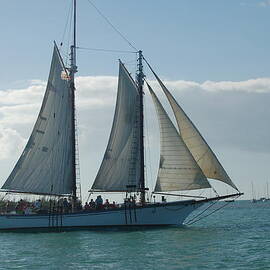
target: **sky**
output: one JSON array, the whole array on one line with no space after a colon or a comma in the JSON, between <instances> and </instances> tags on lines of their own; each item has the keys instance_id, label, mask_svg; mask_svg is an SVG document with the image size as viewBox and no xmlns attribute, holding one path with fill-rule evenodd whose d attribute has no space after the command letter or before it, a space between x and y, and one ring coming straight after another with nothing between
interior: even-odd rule
<instances>
[{"instance_id":1,"label":"sky","mask_svg":"<svg viewBox=\"0 0 270 270\"><path fill-rule=\"evenodd\" d=\"M252 197L251 183L253 182L256 196L265 196L266 184L269 179L270 143L269 115L270 87L270 39L266 31L269 27L270 1L258 0L180 0L163 1L159 0L138 1L110 0L91 0L97 7L136 48L143 50L144 56L163 80L209 144L238 188L245 193L244 200ZM1 3L0 16L1 33L0 100L0 184L4 183L21 153L30 134L40 107L48 75L54 39L59 44L63 42L62 54L66 60L69 28L68 16L72 0L24 1L12 0ZM133 75L136 69L136 55L132 53L117 53L88 50L78 50L77 97L77 104L79 120L79 136L81 179L85 197L96 175L106 147L111 127L117 88L118 58L122 60ZM78 47L127 51L134 51L125 40L121 38L90 4L88 0L78 0ZM150 168L147 172L148 184L151 189L156 176L155 167L158 163L158 125L153 106L146 94L146 131L148 135L146 157ZM145 73L171 116L171 111L149 70L145 66ZM220 187L224 192L230 187Z\"/></svg>"}]
</instances>

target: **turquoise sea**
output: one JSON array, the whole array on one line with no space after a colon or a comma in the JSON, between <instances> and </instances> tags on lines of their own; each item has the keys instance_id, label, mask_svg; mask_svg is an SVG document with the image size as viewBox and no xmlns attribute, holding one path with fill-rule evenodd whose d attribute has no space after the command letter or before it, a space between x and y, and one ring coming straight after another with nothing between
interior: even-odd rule
<instances>
[{"instance_id":1,"label":"turquoise sea","mask_svg":"<svg viewBox=\"0 0 270 270\"><path fill-rule=\"evenodd\" d=\"M123 270L132 269L167 269L183 269L187 270L200 269L226 269L257 270L270 269L270 202L263 202L253 203L246 201L238 201L203 220L190 226L166 228L122 230L115 229L111 230L79 231L55 233L0 233L0 269L107 269Z\"/></svg>"}]
</instances>

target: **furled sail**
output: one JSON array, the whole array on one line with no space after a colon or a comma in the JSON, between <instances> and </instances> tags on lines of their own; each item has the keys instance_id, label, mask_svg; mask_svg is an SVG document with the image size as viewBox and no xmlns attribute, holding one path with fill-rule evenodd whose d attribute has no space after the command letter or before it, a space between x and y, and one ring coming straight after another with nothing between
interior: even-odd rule
<instances>
[{"instance_id":1,"label":"furled sail","mask_svg":"<svg viewBox=\"0 0 270 270\"><path fill-rule=\"evenodd\" d=\"M127 187L131 186L135 189L139 187L140 169L140 128L140 123L139 112L140 108L139 103L139 94L137 86L132 78L122 63L120 61L119 69L118 91L114 118L111 132L107 148L100 168L92 187L93 190L114 191L126 191Z\"/></svg>"},{"instance_id":2,"label":"furled sail","mask_svg":"<svg viewBox=\"0 0 270 270\"><path fill-rule=\"evenodd\" d=\"M39 194L71 194L74 177L72 173L72 157L73 153L72 140L72 112L71 91L68 74L65 68L56 44L55 43L48 82L41 109L31 135L23 152L13 170L1 189L12 191Z\"/></svg>"},{"instance_id":3,"label":"furled sail","mask_svg":"<svg viewBox=\"0 0 270 270\"><path fill-rule=\"evenodd\" d=\"M155 191L171 191L190 190L207 188L211 187L207 179L189 151L175 127L155 94L149 84L148 86L155 106L159 121L160 131L160 162L156 186L155 187Z\"/></svg>"},{"instance_id":4,"label":"furled sail","mask_svg":"<svg viewBox=\"0 0 270 270\"><path fill-rule=\"evenodd\" d=\"M202 170L206 177L218 180L223 182L231 186L235 189L238 190L218 160L216 156L208 145L195 126L185 113L166 87L156 74L153 72L160 85L168 99L170 104L172 108L177 121L178 127L182 138L198 164Z\"/></svg>"}]
</instances>

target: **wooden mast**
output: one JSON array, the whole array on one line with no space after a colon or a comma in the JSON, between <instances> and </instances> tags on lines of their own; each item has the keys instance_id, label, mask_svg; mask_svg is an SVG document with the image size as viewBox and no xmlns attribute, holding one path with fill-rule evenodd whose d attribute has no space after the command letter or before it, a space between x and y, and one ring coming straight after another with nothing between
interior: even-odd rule
<instances>
[{"instance_id":1,"label":"wooden mast","mask_svg":"<svg viewBox=\"0 0 270 270\"><path fill-rule=\"evenodd\" d=\"M141 195L140 199L142 204L146 203L145 202L145 178L144 169L145 165L144 160L144 122L143 103L143 94L144 96L143 88L144 80L143 80L145 76L143 72L143 68L142 61L143 57L141 49L138 53L139 54L138 59L138 66L137 81L140 97L140 147L141 145L140 152L141 161L140 168L140 189Z\"/></svg>"},{"instance_id":2,"label":"wooden mast","mask_svg":"<svg viewBox=\"0 0 270 270\"><path fill-rule=\"evenodd\" d=\"M73 203L75 203L77 199L77 195L76 176L76 144L75 123L75 73L77 72L76 59L76 0L73 0L73 43L70 48L71 50L70 57L71 55L70 61L71 59L70 78L71 91L72 105L72 148L73 146L72 153L72 159L73 169L72 167L73 182L72 193Z\"/></svg>"}]
</instances>

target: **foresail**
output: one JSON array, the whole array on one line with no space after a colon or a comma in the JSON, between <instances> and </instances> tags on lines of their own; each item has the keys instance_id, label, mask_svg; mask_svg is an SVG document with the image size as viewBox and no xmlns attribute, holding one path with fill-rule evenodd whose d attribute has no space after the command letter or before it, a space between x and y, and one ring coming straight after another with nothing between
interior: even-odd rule
<instances>
[{"instance_id":1,"label":"foresail","mask_svg":"<svg viewBox=\"0 0 270 270\"><path fill-rule=\"evenodd\" d=\"M156 186L155 187L155 191L170 191L191 190L207 188L211 187L207 179L189 151L163 107L150 86L148 85L156 110L158 116L160 129L160 162Z\"/></svg>"},{"instance_id":2,"label":"foresail","mask_svg":"<svg viewBox=\"0 0 270 270\"><path fill-rule=\"evenodd\" d=\"M55 44L52 60L48 82L41 109L31 135L23 152L13 170L1 189L29 193L40 194L71 194L74 175L72 175L72 148L72 110L70 82L68 80L68 76L57 47Z\"/></svg>"},{"instance_id":3,"label":"foresail","mask_svg":"<svg viewBox=\"0 0 270 270\"><path fill-rule=\"evenodd\" d=\"M140 169L140 139L139 95L138 88L123 64L120 61L119 70L118 91L114 118L111 132L107 148L100 168L91 189L107 191L126 191L128 186L133 186L135 189L139 187Z\"/></svg>"},{"instance_id":4,"label":"foresail","mask_svg":"<svg viewBox=\"0 0 270 270\"><path fill-rule=\"evenodd\" d=\"M188 117L180 106L156 74L154 74L170 103L177 121L178 127L182 138L198 164L202 170L206 177L218 180L223 182L231 186L235 189L238 190L222 166L213 152L192 122Z\"/></svg>"}]
</instances>

